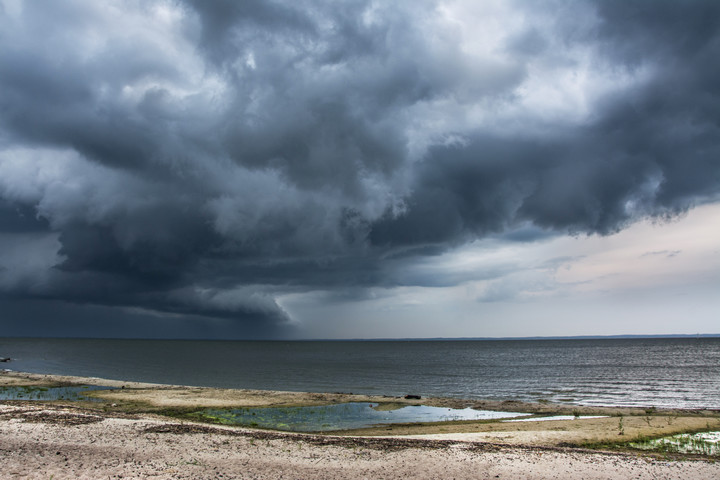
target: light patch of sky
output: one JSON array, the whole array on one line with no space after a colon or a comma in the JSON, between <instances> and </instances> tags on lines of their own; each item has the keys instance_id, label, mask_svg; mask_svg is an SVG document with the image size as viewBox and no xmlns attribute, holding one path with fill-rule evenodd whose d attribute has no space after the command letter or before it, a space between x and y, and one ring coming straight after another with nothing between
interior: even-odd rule
<instances>
[{"instance_id":1,"label":"light patch of sky","mask_svg":"<svg viewBox=\"0 0 720 480\"><path fill-rule=\"evenodd\" d=\"M10 16L14 20L18 19L21 15L23 10L23 4L22 0L0 0L0 5L4 14Z\"/></svg>"},{"instance_id":2,"label":"light patch of sky","mask_svg":"<svg viewBox=\"0 0 720 480\"><path fill-rule=\"evenodd\" d=\"M612 236L558 237L527 243L505 243L497 239L482 240L409 267L395 280L406 285L387 289L373 288L360 298L328 302L325 292L286 295L278 300L296 321L299 336L306 338L388 338L656 334L720 333L717 321L720 316L720 250L720 204L710 204L695 208L682 217L666 222L642 221Z\"/></svg>"},{"instance_id":3,"label":"light patch of sky","mask_svg":"<svg viewBox=\"0 0 720 480\"><path fill-rule=\"evenodd\" d=\"M419 102L410 109L408 117L423 120L412 124L407 133L411 158L421 158L429 144L442 142L447 132L454 132L457 138L478 129L500 135L558 135L558 125L579 125L591 120L597 103L613 93L643 84L652 76L648 66L627 70L604 62L595 47L570 35L568 39L557 33L565 28L557 22L572 20L571 30L591 31L600 20L587 4L564 4L557 6L565 13L558 15L556 9L520 11L510 2L498 1L476 2L460 0L444 2L440 5L433 29L442 33L437 50L448 49L440 58L454 55L446 43L458 48L466 66L472 66L466 73L471 80L456 86L454 94Z\"/></svg>"},{"instance_id":4,"label":"light patch of sky","mask_svg":"<svg viewBox=\"0 0 720 480\"><path fill-rule=\"evenodd\" d=\"M63 260L62 256L57 253L60 247L57 234L53 233L34 234L14 233L0 233L0 291L10 291L23 287L33 291L41 290L45 282L52 273L52 268Z\"/></svg>"}]
</instances>

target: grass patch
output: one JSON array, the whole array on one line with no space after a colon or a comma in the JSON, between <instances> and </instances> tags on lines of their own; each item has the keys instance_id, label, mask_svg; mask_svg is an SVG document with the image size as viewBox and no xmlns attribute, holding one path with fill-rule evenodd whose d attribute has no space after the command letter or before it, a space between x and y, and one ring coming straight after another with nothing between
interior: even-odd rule
<instances>
[{"instance_id":1,"label":"grass patch","mask_svg":"<svg viewBox=\"0 0 720 480\"><path fill-rule=\"evenodd\" d=\"M656 438L636 440L627 444L629 448L665 453L690 454L708 456L720 456L720 432L697 432L695 433L685 433Z\"/></svg>"},{"instance_id":2,"label":"grass patch","mask_svg":"<svg viewBox=\"0 0 720 480\"><path fill-rule=\"evenodd\" d=\"M567 445L597 450L605 450L643 452L650 454L662 454L671 459L685 458L690 455L717 459L720 455L720 432L716 430L699 429L692 429L670 435L646 435L638 436L630 440L626 439L615 441L589 442Z\"/></svg>"}]
</instances>

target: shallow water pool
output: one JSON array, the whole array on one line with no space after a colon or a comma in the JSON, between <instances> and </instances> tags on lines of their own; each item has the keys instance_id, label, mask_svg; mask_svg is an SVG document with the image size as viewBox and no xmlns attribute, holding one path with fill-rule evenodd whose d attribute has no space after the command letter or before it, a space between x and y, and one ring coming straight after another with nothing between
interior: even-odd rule
<instances>
[{"instance_id":1,"label":"shallow water pool","mask_svg":"<svg viewBox=\"0 0 720 480\"><path fill-rule=\"evenodd\" d=\"M505 422L526 422L545 421L572 420L589 419L604 418L608 418L608 416L590 415L581 416L569 415L557 415L553 416L539 417L526 418L514 419L502 420Z\"/></svg>"},{"instance_id":2,"label":"shallow water pool","mask_svg":"<svg viewBox=\"0 0 720 480\"><path fill-rule=\"evenodd\" d=\"M468 420L484 420L510 418L529 415L525 413L476 410L469 408L459 409L425 406L405 406L390 410L384 409L377 403L358 402L323 406L223 409L206 409L196 414L203 419L229 424L260 427L286 431L305 432L333 431L372 427L376 425L424 422L434 422Z\"/></svg>"}]
</instances>

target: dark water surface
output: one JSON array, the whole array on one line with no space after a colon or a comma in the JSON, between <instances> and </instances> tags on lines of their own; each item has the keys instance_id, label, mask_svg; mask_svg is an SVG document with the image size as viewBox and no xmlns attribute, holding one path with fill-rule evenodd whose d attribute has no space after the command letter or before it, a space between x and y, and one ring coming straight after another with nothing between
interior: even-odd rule
<instances>
[{"instance_id":1,"label":"dark water surface","mask_svg":"<svg viewBox=\"0 0 720 480\"><path fill-rule=\"evenodd\" d=\"M566 402L587 405L646 406L695 408L699 407L720 408L720 338L658 338L652 339L417 341L188 341L68 339L0 339L0 357L12 357L13 361L0 366L19 371L101 377L121 380L204 386L320 392L345 392L394 395L414 394L484 399Z\"/></svg>"}]
</instances>

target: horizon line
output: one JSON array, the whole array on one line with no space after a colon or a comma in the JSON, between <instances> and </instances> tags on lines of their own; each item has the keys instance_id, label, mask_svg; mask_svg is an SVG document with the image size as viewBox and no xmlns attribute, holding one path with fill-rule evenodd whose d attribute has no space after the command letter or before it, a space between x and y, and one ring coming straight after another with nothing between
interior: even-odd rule
<instances>
[{"instance_id":1,"label":"horizon line","mask_svg":"<svg viewBox=\"0 0 720 480\"><path fill-rule=\"evenodd\" d=\"M696 333L694 334L630 334L596 335L550 336L517 336L495 337L391 337L369 338L245 338L226 339L222 338L172 338L150 337L87 337L65 336L40 336L36 337L26 336L0 336L0 339L50 339L73 340L145 340L168 341L256 341L279 342L345 342L400 341L506 341L529 340L555 340L632 339L675 338L720 338L720 333Z\"/></svg>"}]
</instances>

